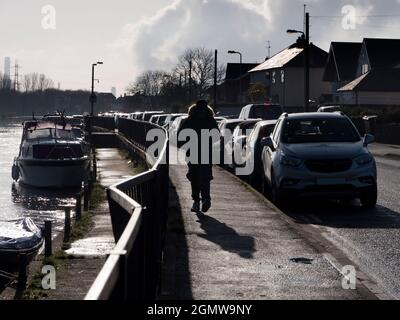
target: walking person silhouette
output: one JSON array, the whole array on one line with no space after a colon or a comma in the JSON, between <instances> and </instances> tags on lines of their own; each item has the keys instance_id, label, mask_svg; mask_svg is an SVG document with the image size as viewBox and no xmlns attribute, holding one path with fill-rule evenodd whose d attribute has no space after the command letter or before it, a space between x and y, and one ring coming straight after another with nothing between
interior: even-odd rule
<instances>
[{"instance_id":1,"label":"walking person silhouette","mask_svg":"<svg viewBox=\"0 0 400 320\"><path fill-rule=\"evenodd\" d=\"M189 170L187 176L188 179L191 183L193 203L192 212L200 212L200 208L203 213L208 212L211 207L211 199L210 184L213 179L212 160L212 144L208 143L211 141L202 141L202 130L218 130L218 125L214 117L214 112L205 100L200 100L190 108L188 114L189 116L183 124L179 132L181 132L186 129L191 129L197 134L198 140L198 161L189 160L187 162ZM202 146L209 146L209 160L208 158L205 164L202 155Z\"/></svg>"}]
</instances>

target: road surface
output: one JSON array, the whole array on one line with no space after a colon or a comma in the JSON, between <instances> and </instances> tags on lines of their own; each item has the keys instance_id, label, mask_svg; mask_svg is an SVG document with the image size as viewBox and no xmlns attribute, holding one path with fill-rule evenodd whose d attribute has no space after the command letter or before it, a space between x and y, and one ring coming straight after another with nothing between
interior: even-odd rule
<instances>
[{"instance_id":1,"label":"road surface","mask_svg":"<svg viewBox=\"0 0 400 320\"><path fill-rule=\"evenodd\" d=\"M382 290L396 299L400 299L400 165L400 158L380 156L376 157L379 175L379 199L377 208L369 211L362 210L358 203L343 204L343 203L326 202L300 205L283 211L301 225L305 227L317 228L318 232L354 262L360 270L376 281Z\"/></svg>"}]
</instances>

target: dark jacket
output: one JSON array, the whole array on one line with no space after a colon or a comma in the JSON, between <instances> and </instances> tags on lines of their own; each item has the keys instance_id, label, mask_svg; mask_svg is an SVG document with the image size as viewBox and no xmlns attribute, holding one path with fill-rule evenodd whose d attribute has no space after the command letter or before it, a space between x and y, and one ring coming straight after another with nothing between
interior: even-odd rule
<instances>
[{"instance_id":1,"label":"dark jacket","mask_svg":"<svg viewBox=\"0 0 400 320\"><path fill-rule=\"evenodd\" d=\"M198 146L198 152L199 158L197 164L201 163L201 147L203 143L207 143L207 141L202 141L201 134L201 130L218 130L218 125L214 117L214 111L209 107L205 107L207 108L196 106L191 107L189 111L189 116L182 125L178 133L178 138L180 132L186 129L190 129L194 130L197 134L199 143ZM212 163L212 142L210 138L209 145L209 152L210 158L208 163L211 165ZM187 142L179 142L177 146L181 147Z\"/></svg>"}]
</instances>

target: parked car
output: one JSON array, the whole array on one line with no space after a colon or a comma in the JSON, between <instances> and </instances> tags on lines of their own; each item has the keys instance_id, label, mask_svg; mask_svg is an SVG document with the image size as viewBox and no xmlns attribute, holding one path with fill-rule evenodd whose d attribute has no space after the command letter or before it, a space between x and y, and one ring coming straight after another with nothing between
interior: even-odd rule
<instances>
[{"instance_id":1,"label":"parked car","mask_svg":"<svg viewBox=\"0 0 400 320\"><path fill-rule=\"evenodd\" d=\"M239 118L245 120L252 119L273 120L277 120L283 113L284 112L282 106L275 104L251 104L244 107L241 112Z\"/></svg>"},{"instance_id":2,"label":"parked car","mask_svg":"<svg viewBox=\"0 0 400 320\"><path fill-rule=\"evenodd\" d=\"M165 124L165 121L168 116L169 115L164 114L162 115L155 115L150 118L149 122L150 122L157 125L162 126Z\"/></svg>"},{"instance_id":3,"label":"parked car","mask_svg":"<svg viewBox=\"0 0 400 320\"><path fill-rule=\"evenodd\" d=\"M266 194L270 190L273 201L277 204L282 204L287 198L291 200L298 197L312 197L336 199L354 199L359 198L363 207L368 208L374 207L377 202L377 172L375 160L368 149L368 145L374 142L374 136L368 135L362 138L354 125L347 116L337 113L305 113L301 114L283 115L279 120L272 135L262 140L264 148L262 156L263 168L263 189Z\"/></svg>"},{"instance_id":4,"label":"parked car","mask_svg":"<svg viewBox=\"0 0 400 320\"><path fill-rule=\"evenodd\" d=\"M133 120L137 120L143 116L143 112L134 112L136 113L132 113L129 115L129 119Z\"/></svg>"},{"instance_id":5,"label":"parked car","mask_svg":"<svg viewBox=\"0 0 400 320\"><path fill-rule=\"evenodd\" d=\"M244 147L244 151L243 153L245 157L242 161L248 163L251 161L253 165L253 169L252 173L248 176L248 180L251 185L257 189L261 189L262 165L262 160L261 162L263 148L260 142L265 138L271 135L277 123L277 120L268 120L266 121L261 121L256 124L253 130L248 138Z\"/></svg>"},{"instance_id":6,"label":"parked car","mask_svg":"<svg viewBox=\"0 0 400 320\"><path fill-rule=\"evenodd\" d=\"M220 122L219 126L220 134L220 141L214 144L214 152L220 152L220 158L221 164L222 166L226 165L224 160L226 155L229 155L226 151L227 145L231 145L228 147L230 151L231 150L232 140L233 133L236 127L244 121L240 119L225 119Z\"/></svg>"},{"instance_id":7,"label":"parked car","mask_svg":"<svg viewBox=\"0 0 400 320\"><path fill-rule=\"evenodd\" d=\"M169 132L169 136L171 143L175 144L177 141L178 137L178 133L183 123L188 117L188 115L183 115L185 116L180 116L175 119L170 127Z\"/></svg>"},{"instance_id":8,"label":"parked car","mask_svg":"<svg viewBox=\"0 0 400 320\"><path fill-rule=\"evenodd\" d=\"M158 120L159 116L157 115L153 116L152 115L149 121L150 123L157 124L158 122Z\"/></svg>"},{"instance_id":9,"label":"parked car","mask_svg":"<svg viewBox=\"0 0 400 320\"><path fill-rule=\"evenodd\" d=\"M246 120L237 125L233 133L232 140L231 144L227 144L226 149L227 155L232 154L232 161L227 166L233 169L236 167L242 166L246 163L242 161L244 160L243 151L248 137L255 126L261 119L253 119L251 120ZM239 161L235 161L235 159L239 159ZM231 148L228 147L231 145Z\"/></svg>"},{"instance_id":10,"label":"parked car","mask_svg":"<svg viewBox=\"0 0 400 320\"><path fill-rule=\"evenodd\" d=\"M339 106L323 106L325 107L320 107L317 112L324 113L341 112L342 112L342 108Z\"/></svg>"},{"instance_id":11,"label":"parked car","mask_svg":"<svg viewBox=\"0 0 400 320\"><path fill-rule=\"evenodd\" d=\"M227 120L225 119L227 118L218 116L216 117L215 118L215 119L218 125L220 125L220 124L223 120Z\"/></svg>"},{"instance_id":12,"label":"parked car","mask_svg":"<svg viewBox=\"0 0 400 320\"><path fill-rule=\"evenodd\" d=\"M144 112L141 118L139 118L137 119L143 121L148 122L152 116L156 115L160 115L164 114L164 111L148 111Z\"/></svg>"},{"instance_id":13,"label":"parked car","mask_svg":"<svg viewBox=\"0 0 400 320\"><path fill-rule=\"evenodd\" d=\"M184 116L188 115L187 114L179 113L175 114L171 114L167 115L167 116L164 122L163 126L167 129L168 131L174 121L179 117Z\"/></svg>"}]
</instances>

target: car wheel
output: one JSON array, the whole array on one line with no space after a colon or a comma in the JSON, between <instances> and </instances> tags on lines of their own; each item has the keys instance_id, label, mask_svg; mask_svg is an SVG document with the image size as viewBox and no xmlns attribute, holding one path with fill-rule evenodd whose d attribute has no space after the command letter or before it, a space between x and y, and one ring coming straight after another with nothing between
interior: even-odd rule
<instances>
[{"instance_id":1,"label":"car wheel","mask_svg":"<svg viewBox=\"0 0 400 320\"><path fill-rule=\"evenodd\" d=\"M366 209L372 209L376 207L378 198L378 191L376 185L372 190L362 195L360 199L362 207Z\"/></svg>"}]
</instances>

